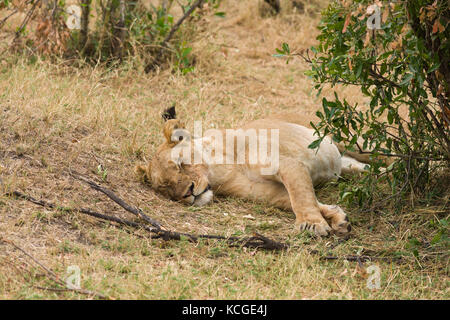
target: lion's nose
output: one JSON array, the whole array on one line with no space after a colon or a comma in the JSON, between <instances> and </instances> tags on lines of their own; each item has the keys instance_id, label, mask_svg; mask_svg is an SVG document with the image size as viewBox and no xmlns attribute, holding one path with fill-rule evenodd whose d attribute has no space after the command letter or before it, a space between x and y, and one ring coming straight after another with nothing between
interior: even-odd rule
<instances>
[{"instance_id":1,"label":"lion's nose","mask_svg":"<svg viewBox=\"0 0 450 320\"><path fill-rule=\"evenodd\" d=\"M189 188L189 189L184 196L184 198L188 197L192 195L193 195L194 189L195 186L193 182L192 183Z\"/></svg>"}]
</instances>

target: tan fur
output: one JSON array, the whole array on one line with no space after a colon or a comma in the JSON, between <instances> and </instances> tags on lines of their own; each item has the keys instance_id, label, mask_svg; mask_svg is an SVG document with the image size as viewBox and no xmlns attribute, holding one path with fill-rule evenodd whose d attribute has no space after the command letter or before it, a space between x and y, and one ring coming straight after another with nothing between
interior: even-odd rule
<instances>
[{"instance_id":1,"label":"tan fur","mask_svg":"<svg viewBox=\"0 0 450 320\"><path fill-rule=\"evenodd\" d=\"M318 150L309 150L308 145L317 138L308 123L314 119L314 115L284 114L251 122L241 127L243 129L279 129L279 166L276 172L269 175L261 174L261 168L268 166L257 164L250 164L248 160L249 153L248 138L245 147L239 150L236 146L233 151L235 156L242 151L246 154L245 164L188 164L184 159L174 161L171 150L180 143L194 143L190 141L178 141L172 138L173 130L184 127L179 120L170 120L165 123L163 131L166 141L160 146L147 167L138 166L137 170L141 175L145 173L153 188L171 199L189 204L203 205L210 200L205 191L210 186L215 193L224 195L264 201L280 208L293 211L297 217L295 223L300 230L308 229L319 235L326 235L333 231L339 234L344 234L350 231L350 225L343 210L339 207L322 204L317 201L313 186L337 178L344 170L353 171L363 170L363 165L352 158L351 162L357 166L342 169L342 159L338 147L326 137ZM204 137L201 142L204 147L208 147L212 140ZM213 150L218 153L226 150ZM353 156L347 152L346 157Z\"/></svg>"}]
</instances>

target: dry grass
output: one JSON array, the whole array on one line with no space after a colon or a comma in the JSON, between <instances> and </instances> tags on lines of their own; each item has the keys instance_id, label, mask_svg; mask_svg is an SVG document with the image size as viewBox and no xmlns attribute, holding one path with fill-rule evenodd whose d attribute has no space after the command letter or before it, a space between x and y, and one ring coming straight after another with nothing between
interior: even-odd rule
<instances>
[{"instance_id":1,"label":"dry grass","mask_svg":"<svg viewBox=\"0 0 450 320\"><path fill-rule=\"evenodd\" d=\"M78 265L82 273L82 287L116 298L143 299L329 299L449 299L448 245L431 243L433 238L443 227L437 221L448 218L448 200L439 206L418 208L408 212L358 213L357 209L348 210L353 227L352 236L346 241L336 238L316 239L293 230L294 214L252 202L222 197L203 209L185 207L162 198L137 179L133 172L134 165L150 156L161 140L161 111L175 101L179 115L192 125L193 120L203 120L205 126L232 126L247 120L282 111L315 112L321 105L311 88L311 82L302 73L308 66L299 60L288 63L270 56L282 42L289 42L292 48L307 48L315 43L317 15L284 12L281 17L262 17L258 14L261 4L257 2L231 0L222 4L227 18L209 17L203 24L203 30L193 42L197 63L195 72L183 76L166 71L146 76L139 70L94 68L79 69L38 61L31 65L25 62L11 63L6 59L0 65L0 164L1 193L14 189L64 206L87 207L123 217L131 218L110 201L71 178L67 173L70 168L88 174L170 228L183 232L248 235L255 231L295 246L286 252L276 253L229 248L220 243L212 244L162 241L149 239L144 233L132 232L79 215L43 209L27 202L0 196L0 236L15 242L64 278L69 265ZM43 291L35 286L50 286L41 271L27 264L24 256L9 246L0 243L0 298L37 299L86 298L76 293ZM372 291L366 287L367 276L353 262L320 260L319 256L357 254L361 251L401 258L400 262L376 261L381 270L381 289ZM338 198L336 185L330 184L318 192L321 202L334 203ZM365 103L357 88L342 88L339 93L349 100ZM250 214L257 219L251 220L243 217ZM319 251L319 255L310 255L312 249Z\"/></svg>"}]
</instances>

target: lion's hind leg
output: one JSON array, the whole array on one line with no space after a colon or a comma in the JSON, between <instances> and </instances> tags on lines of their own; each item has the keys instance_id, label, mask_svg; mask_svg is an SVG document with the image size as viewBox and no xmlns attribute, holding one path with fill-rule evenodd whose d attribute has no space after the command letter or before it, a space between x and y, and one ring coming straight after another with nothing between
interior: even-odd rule
<instances>
[{"instance_id":1,"label":"lion's hind leg","mask_svg":"<svg viewBox=\"0 0 450 320\"><path fill-rule=\"evenodd\" d=\"M336 233L340 235L346 234L351 231L351 226L347 216L343 210L339 206L335 205L326 205L318 202L319 208L322 215L327 221L334 231Z\"/></svg>"},{"instance_id":2,"label":"lion's hind leg","mask_svg":"<svg viewBox=\"0 0 450 320\"><path fill-rule=\"evenodd\" d=\"M356 173L367 172L370 166L367 164L360 162L357 160L351 157L343 155L341 159L341 172L344 174L351 174Z\"/></svg>"}]
</instances>

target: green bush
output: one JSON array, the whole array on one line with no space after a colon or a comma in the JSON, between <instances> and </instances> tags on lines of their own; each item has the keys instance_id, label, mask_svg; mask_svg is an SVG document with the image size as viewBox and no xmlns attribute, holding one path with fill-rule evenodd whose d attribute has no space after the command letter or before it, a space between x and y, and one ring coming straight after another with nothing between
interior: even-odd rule
<instances>
[{"instance_id":1,"label":"green bush","mask_svg":"<svg viewBox=\"0 0 450 320\"><path fill-rule=\"evenodd\" d=\"M340 195L346 200L360 204L371 204L376 194L383 195L384 200L402 200L406 194L423 197L437 185L448 188L448 183L433 179L438 175L448 173L450 157L450 137L449 133L450 117L450 43L450 10L448 0L408 0L400 2L386 2L362 0L334 0L323 13L320 25L319 44L311 49L313 55L302 53L291 53L288 45L284 43L276 56L289 56L300 55L311 64L311 69L307 74L311 76L319 93L326 84L359 85L363 94L371 100L369 106L365 107L350 104L336 93L333 100L322 99L323 110L316 113L320 120L315 126L319 139L311 144L311 148L319 147L321 141L325 135L330 135L337 142L343 142L349 150L372 154L374 162L368 175L343 187ZM387 156L395 160L385 169L381 169L383 163L380 156ZM382 186L390 186L390 196L383 193ZM406 110L406 114L401 113L401 109Z\"/></svg>"},{"instance_id":2,"label":"green bush","mask_svg":"<svg viewBox=\"0 0 450 320\"><path fill-rule=\"evenodd\" d=\"M198 17L211 9L215 11L220 4L220 0L185 0L181 1L163 0L156 6L151 3L140 0L80 0L77 5L67 5L64 0L19 0L15 1L0 0L0 9L6 9L8 14L0 22L0 30L9 18L19 12L26 12L25 17L15 33L15 37L11 48L34 56L38 54L44 57L58 56L77 62L81 59L94 64L105 63L110 66L120 64L126 59L132 59L145 66L146 71L165 65L173 66L175 71L180 71L184 74L193 70L194 61L189 44L195 34ZM172 12L176 4L181 8L183 15L174 19ZM224 12L216 12L215 15L224 16ZM209 10L198 10L204 7Z\"/></svg>"}]
</instances>

